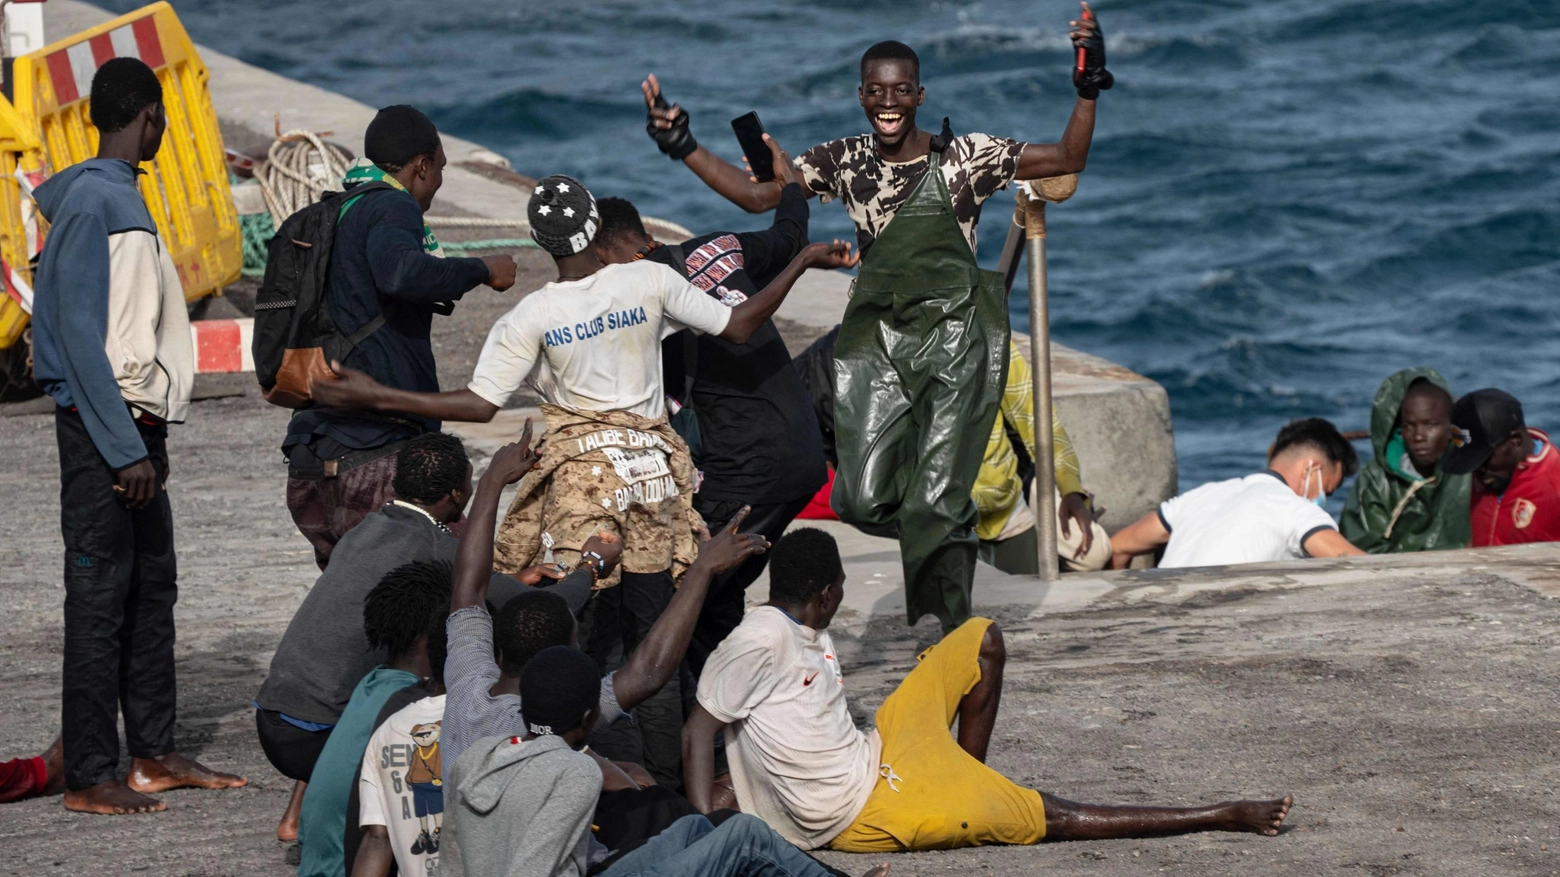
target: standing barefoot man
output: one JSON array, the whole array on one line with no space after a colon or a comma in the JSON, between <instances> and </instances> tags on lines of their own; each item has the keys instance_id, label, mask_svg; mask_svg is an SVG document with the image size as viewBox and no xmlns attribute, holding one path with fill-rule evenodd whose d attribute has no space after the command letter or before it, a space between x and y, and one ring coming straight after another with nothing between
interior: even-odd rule
<instances>
[{"instance_id":1,"label":"standing barefoot man","mask_svg":"<svg viewBox=\"0 0 1560 877\"><path fill-rule=\"evenodd\" d=\"M807 193L843 201L857 231L863 259L837 343L835 364L838 468L832 503L841 518L863 529L900 536L909 622L933 613L948 633L971 616L971 585L977 556L976 510L970 497L1005 383L1009 330L1003 277L980 269L975 258L976 227L984 200L1016 178L1028 180L1082 172L1092 138L1097 94L1112 85L1098 24L1086 5L1070 36L1087 58L1073 78L1079 96L1060 143L1026 143L979 134L953 137L946 118L937 137L915 125L924 96L916 53L900 42L880 42L862 56L859 98L873 132L820 144L796 158ZM781 197L779 183L762 183L694 143L685 111L662 100L653 76L643 84L652 134L667 155L683 161L713 189L752 213L772 209Z\"/></svg>"},{"instance_id":2,"label":"standing barefoot man","mask_svg":"<svg viewBox=\"0 0 1560 877\"><path fill-rule=\"evenodd\" d=\"M194 361L182 284L136 187L140 164L156 157L166 128L160 81L149 67L135 58L116 58L100 66L91 85L91 120L101 136L97 157L59 172L37 189L36 200L51 229L36 275L37 307L34 317L35 379L54 398L61 473L61 514L65 556L65 630L62 720L67 810L116 815L166 810L166 804L147 795L179 787L230 788L248 784L242 777L214 772L175 752L174 605L177 593L172 514L168 497L167 423L182 423L188 411ZM126 782L117 779L118 751L117 719L122 710L132 765Z\"/></svg>"}]
</instances>

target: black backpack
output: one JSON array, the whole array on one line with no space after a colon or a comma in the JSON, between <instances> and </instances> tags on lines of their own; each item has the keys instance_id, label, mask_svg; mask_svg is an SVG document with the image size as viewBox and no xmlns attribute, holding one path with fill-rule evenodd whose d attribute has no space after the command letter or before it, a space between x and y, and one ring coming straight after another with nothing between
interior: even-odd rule
<instances>
[{"instance_id":1,"label":"black backpack","mask_svg":"<svg viewBox=\"0 0 1560 877\"><path fill-rule=\"evenodd\" d=\"M346 204L372 191L395 188L381 181L357 185L348 192L325 192L319 201L301 209L286 219L269 244L264 279L256 297L252 342L252 353L256 376L267 402L287 408L304 408L311 405L310 380L331 378L330 361L343 361L353 348L386 323L383 314L379 315L349 337L339 333L325 303L325 289L337 223Z\"/></svg>"}]
</instances>

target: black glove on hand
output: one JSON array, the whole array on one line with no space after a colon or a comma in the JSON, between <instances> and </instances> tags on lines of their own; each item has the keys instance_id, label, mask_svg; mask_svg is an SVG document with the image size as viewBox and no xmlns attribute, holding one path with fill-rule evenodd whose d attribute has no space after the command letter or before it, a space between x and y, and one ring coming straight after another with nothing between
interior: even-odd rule
<instances>
[{"instance_id":1,"label":"black glove on hand","mask_svg":"<svg viewBox=\"0 0 1560 877\"><path fill-rule=\"evenodd\" d=\"M1100 91L1110 89L1113 84L1113 77L1106 67L1106 57L1103 33L1096 18L1095 28L1092 34L1078 44L1084 51L1084 64L1082 72L1074 69L1074 84L1079 96L1089 100L1096 100Z\"/></svg>"},{"instance_id":2,"label":"black glove on hand","mask_svg":"<svg viewBox=\"0 0 1560 877\"><path fill-rule=\"evenodd\" d=\"M673 160L681 160L693 152L698 146L689 128L689 114L684 108L674 117L671 128L658 128L652 115L647 121L647 132L656 143L660 151ZM667 109L669 106L662 95L656 95L656 105L657 109Z\"/></svg>"}]
</instances>

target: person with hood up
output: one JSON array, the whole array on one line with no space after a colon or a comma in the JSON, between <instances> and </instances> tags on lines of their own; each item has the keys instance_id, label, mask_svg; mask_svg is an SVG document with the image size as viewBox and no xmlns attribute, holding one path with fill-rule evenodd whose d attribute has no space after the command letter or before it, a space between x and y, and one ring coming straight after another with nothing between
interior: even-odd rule
<instances>
[{"instance_id":1,"label":"person with hood up","mask_svg":"<svg viewBox=\"0 0 1560 877\"><path fill-rule=\"evenodd\" d=\"M1340 523L1341 532L1352 544L1371 554L1462 548L1470 544L1470 475L1447 473L1440 464L1451 445L1453 397L1444 378L1432 368L1410 368L1389 376L1377 391L1372 409L1371 436L1375 456L1364 465L1350 492Z\"/></svg>"}]
</instances>

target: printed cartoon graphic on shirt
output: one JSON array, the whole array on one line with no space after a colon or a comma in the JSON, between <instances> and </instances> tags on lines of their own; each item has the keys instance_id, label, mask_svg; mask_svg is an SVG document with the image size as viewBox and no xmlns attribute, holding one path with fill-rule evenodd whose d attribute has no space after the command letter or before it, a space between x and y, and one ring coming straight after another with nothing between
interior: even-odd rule
<instances>
[{"instance_id":1,"label":"printed cartoon graphic on shirt","mask_svg":"<svg viewBox=\"0 0 1560 877\"><path fill-rule=\"evenodd\" d=\"M439 743L443 721L414 724L403 742L390 742L380 747L379 768L389 777L392 800L399 798L399 814L387 807L386 820L400 819L403 826L416 819L418 833L406 850L414 857L432 856L426 859L426 877L438 874L437 857L444 805L443 797L442 760ZM408 831L392 832L392 837L410 835Z\"/></svg>"},{"instance_id":2,"label":"printed cartoon graphic on shirt","mask_svg":"<svg viewBox=\"0 0 1560 877\"><path fill-rule=\"evenodd\" d=\"M745 268L744 254L740 242L736 236L727 234L711 239L688 255L685 261L689 281L692 285L709 294L728 307L733 307L747 300L748 296L743 292L725 287L724 282L734 273Z\"/></svg>"}]
</instances>

